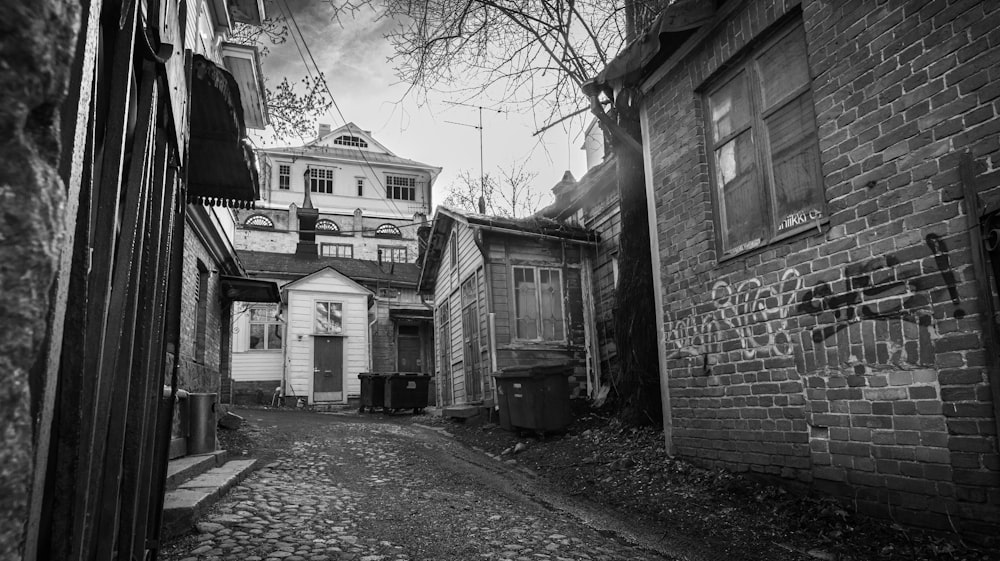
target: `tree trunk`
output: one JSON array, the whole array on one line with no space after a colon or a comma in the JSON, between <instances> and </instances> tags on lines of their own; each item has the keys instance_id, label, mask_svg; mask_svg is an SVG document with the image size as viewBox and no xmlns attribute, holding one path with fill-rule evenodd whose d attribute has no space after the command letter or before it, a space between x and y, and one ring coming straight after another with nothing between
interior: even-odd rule
<instances>
[{"instance_id":1,"label":"tree trunk","mask_svg":"<svg viewBox=\"0 0 1000 561\"><path fill-rule=\"evenodd\" d=\"M616 141L617 172L621 228L618 257L620 270L619 281L615 297L614 323L620 368L614 385L617 390L619 413L625 421L634 424L661 425L662 421L655 320L656 316L653 293L652 271L643 160L642 154ZM637 140L640 136L640 127L636 110L638 106L632 93L619 94L616 104L618 123L624 131Z\"/></svg>"}]
</instances>

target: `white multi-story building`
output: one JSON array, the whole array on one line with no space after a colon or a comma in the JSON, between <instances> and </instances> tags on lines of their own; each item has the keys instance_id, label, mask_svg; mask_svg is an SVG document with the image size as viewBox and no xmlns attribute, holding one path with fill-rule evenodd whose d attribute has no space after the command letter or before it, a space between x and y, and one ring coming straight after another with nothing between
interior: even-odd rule
<instances>
[{"instance_id":1,"label":"white multi-story building","mask_svg":"<svg viewBox=\"0 0 1000 561\"><path fill-rule=\"evenodd\" d=\"M312 205L320 212L315 231L319 255L388 262L411 263L416 260L418 250L417 229L430 215L432 185L442 169L396 155L355 124L351 123L334 130L327 125L320 125L318 138L302 146L262 149L257 152L261 170L261 199L254 209L237 210L236 248L281 253L294 253L299 239L299 228L296 211L303 206L307 193Z\"/></svg>"}]
</instances>

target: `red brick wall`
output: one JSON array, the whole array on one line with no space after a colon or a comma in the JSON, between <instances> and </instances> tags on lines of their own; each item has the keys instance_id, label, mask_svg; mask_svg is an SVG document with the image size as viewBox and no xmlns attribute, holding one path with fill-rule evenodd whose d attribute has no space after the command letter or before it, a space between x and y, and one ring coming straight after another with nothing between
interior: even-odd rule
<instances>
[{"instance_id":1,"label":"red brick wall","mask_svg":"<svg viewBox=\"0 0 1000 561\"><path fill-rule=\"evenodd\" d=\"M179 388L198 393L215 393L220 391L220 361L222 349L222 300L219 270L220 265L214 262L189 223L185 228L183 267L179 383ZM208 302L206 319L204 359L199 361L196 351L198 304L197 299L199 278L198 273L198 264L199 260L209 271L207 294L202 295Z\"/></svg>"},{"instance_id":2,"label":"red brick wall","mask_svg":"<svg viewBox=\"0 0 1000 561\"><path fill-rule=\"evenodd\" d=\"M960 153L971 150L981 171L1000 166L1000 100L1000 5L975 1L801 1L747 1L647 93L648 134L662 283L664 334L676 450L705 464L792 478L852 499L859 508L915 523L949 527L948 517L964 531L984 531L1000 522L1000 460L984 365L985 360L958 166ZM795 17L805 23L829 225L727 260L718 259L700 87L753 40Z\"/></svg>"}]
</instances>

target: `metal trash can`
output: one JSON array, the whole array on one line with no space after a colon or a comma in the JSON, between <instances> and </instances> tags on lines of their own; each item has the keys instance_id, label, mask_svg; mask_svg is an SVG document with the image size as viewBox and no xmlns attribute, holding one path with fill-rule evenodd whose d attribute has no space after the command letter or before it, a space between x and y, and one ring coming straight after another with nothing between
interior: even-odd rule
<instances>
[{"instance_id":1,"label":"metal trash can","mask_svg":"<svg viewBox=\"0 0 1000 561\"><path fill-rule=\"evenodd\" d=\"M543 365L510 367L494 374L497 389L499 414L501 427L508 430L524 429L537 431L542 433L563 431L572 421L570 410L568 376L572 374L573 367L565 364L547 364Z\"/></svg>"},{"instance_id":2,"label":"metal trash can","mask_svg":"<svg viewBox=\"0 0 1000 561\"><path fill-rule=\"evenodd\" d=\"M205 454L215 450L217 420L216 415L216 406L218 395L214 393L190 393L188 397L189 425L188 454Z\"/></svg>"},{"instance_id":3,"label":"metal trash can","mask_svg":"<svg viewBox=\"0 0 1000 561\"><path fill-rule=\"evenodd\" d=\"M360 405L359 412L364 413L367 407L369 412L373 412L376 407L384 407L385 384L386 374L378 373L365 372L357 375L360 381Z\"/></svg>"},{"instance_id":4,"label":"metal trash can","mask_svg":"<svg viewBox=\"0 0 1000 561\"><path fill-rule=\"evenodd\" d=\"M383 405L386 412L403 409L413 409L414 413L417 413L428 405L430 374L403 374L397 373L385 376L384 400Z\"/></svg>"}]
</instances>

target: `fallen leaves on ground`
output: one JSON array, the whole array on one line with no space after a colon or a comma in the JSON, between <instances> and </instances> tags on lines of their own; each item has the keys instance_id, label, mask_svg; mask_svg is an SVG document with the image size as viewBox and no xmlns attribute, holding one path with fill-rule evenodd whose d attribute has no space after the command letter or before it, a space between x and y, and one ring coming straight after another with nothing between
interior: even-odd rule
<instances>
[{"instance_id":1,"label":"fallen leaves on ground","mask_svg":"<svg viewBox=\"0 0 1000 561\"><path fill-rule=\"evenodd\" d=\"M824 561L884 560L889 561L990 561L1000 559L1000 553L972 546L954 535L928 532L857 514L832 498L792 492L769 481L720 470L703 469L689 462L667 457L661 431L648 428L625 427L613 418L594 412L581 413L566 434L544 437L520 436L491 424L465 424L446 419L434 418L462 443L508 459L512 458L567 493L665 529L665 534L681 535L711 541L714 549L732 559L816 559ZM423 416L419 422L425 423L433 418Z\"/></svg>"}]
</instances>

